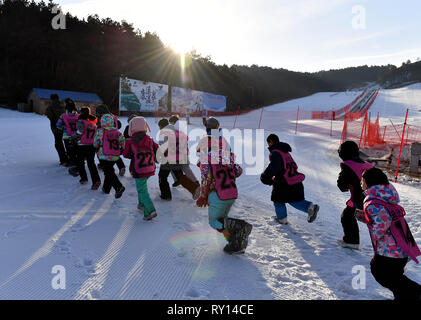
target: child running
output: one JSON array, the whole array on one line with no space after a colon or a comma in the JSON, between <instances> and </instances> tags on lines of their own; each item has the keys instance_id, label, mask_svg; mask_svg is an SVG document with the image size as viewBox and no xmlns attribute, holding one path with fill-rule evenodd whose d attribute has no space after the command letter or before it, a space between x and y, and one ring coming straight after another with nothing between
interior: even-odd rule
<instances>
[{"instance_id":1,"label":"child running","mask_svg":"<svg viewBox=\"0 0 421 320\"><path fill-rule=\"evenodd\" d=\"M339 157L344 161L340 164L341 170L337 182L338 188L343 192L350 191L351 197L346 204L346 208L342 211L341 222L344 234L343 239L338 240L339 245L342 247L358 250L360 242L359 233L359 229L357 221L355 217L355 209L363 209L363 191L361 188L361 178L363 171L374 167L371 164L362 160L359 155L360 154L358 146L354 141L346 141L341 144L338 150Z\"/></svg>"},{"instance_id":2,"label":"child running","mask_svg":"<svg viewBox=\"0 0 421 320\"><path fill-rule=\"evenodd\" d=\"M200 184L192 172L189 178L183 171L189 166L188 136L183 131L179 130L165 119L161 119L158 124L160 125L159 142L160 148L158 157L161 164L159 174L159 184L161 193L160 197L164 200L172 201L172 195L168 180L169 173L173 173L177 181L179 181L182 186L191 193L193 200L197 200L200 195Z\"/></svg>"},{"instance_id":3,"label":"child running","mask_svg":"<svg viewBox=\"0 0 421 320\"><path fill-rule=\"evenodd\" d=\"M69 161L69 174L76 177L79 175L77 167L77 147L76 142L71 137L76 133L77 129L77 123L79 115L78 115L74 101L68 98L65 101L65 111L60 117L56 125L57 129L63 131L63 139Z\"/></svg>"},{"instance_id":4,"label":"child running","mask_svg":"<svg viewBox=\"0 0 421 320\"><path fill-rule=\"evenodd\" d=\"M201 157L200 167L201 171L201 194L196 203L198 207L204 207L209 206L208 213L210 226L224 235L228 243L223 250L227 253L231 254L236 253L244 253L248 243L248 237L252 230L252 225L242 220L238 219L229 218L228 215L231 208L238 196L238 192L236 184L236 180L242 173L242 169L239 165L235 163L235 156L227 147L226 141L221 137L225 142L223 146L218 142L222 140L211 136L210 139L216 140L215 144L221 147L208 150L205 145L201 150L202 156L206 151L207 157ZM211 129L219 130L219 122L214 118L211 119Z\"/></svg>"},{"instance_id":5,"label":"child running","mask_svg":"<svg viewBox=\"0 0 421 320\"><path fill-rule=\"evenodd\" d=\"M155 167L156 153L158 146L147 133L151 131L146 119L140 116L130 119L128 133L130 137L126 142L126 145L123 154L125 158L131 159L130 168L130 172L135 180L138 194L138 209L144 216L144 220L150 220L157 216L156 210L148 192L147 180L155 174L156 166Z\"/></svg>"},{"instance_id":6,"label":"child running","mask_svg":"<svg viewBox=\"0 0 421 320\"><path fill-rule=\"evenodd\" d=\"M272 185L273 189L271 199L274 203L276 214L275 221L281 224L288 224L287 216L286 203L288 203L296 209L308 214L307 222L312 223L316 218L320 207L316 204L305 200L304 191L304 187L302 182L305 178L304 174L297 172L298 167L290 154L292 150L289 144L281 142L276 134L270 134L267 139L270 155L270 164L262 174L261 179L262 183L268 185Z\"/></svg>"},{"instance_id":7,"label":"child running","mask_svg":"<svg viewBox=\"0 0 421 320\"><path fill-rule=\"evenodd\" d=\"M417 256L421 256L421 252L416 243L405 219L405 211L398 203L400 202L398 193L392 184L390 184L386 175L379 168L371 168L362 174L361 186L364 191L364 210L357 210L356 217L362 222L367 224L372 242L374 253L374 257L371 262L371 272L378 283L392 291L394 295L395 300L421 300L421 285L411 280L404 275L404 269L408 261L408 257L418 263Z\"/></svg>"},{"instance_id":8,"label":"child running","mask_svg":"<svg viewBox=\"0 0 421 320\"><path fill-rule=\"evenodd\" d=\"M97 168L95 164L95 149L93 146L94 140L97 130L97 118L91 114L91 111L89 107L83 107L80 114L77 125L77 131L78 141L77 152L78 168L80 176L80 183L85 185L88 181L87 175L85 167L85 160L86 160L89 170L92 182L91 190L97 190L101 184L101 180Z\"/></svg>"},{"instance_id":9,"label":"child running","mask_svg":"<svg viewBox=\"0 0 421 320\"><path fill-rule=\"evenodd\" d=\"M110 194L111 188L115 188L115 197L116 199L120 198L125 190L125 187L122 185L114 171L114 165L120 157L125 145L125 138L114 125L114 120L112 114L106 114L102 116L101 123L101 128L97 130L93 145L98 151L97 155L104 172L105 177L102 190L105 194Z\"/></svg>"},{"instance_id":10,"label":"child running","mask_svg":"<svg viewBox=\"0 0 421 320\"><path fill-rule=\"evenodd\" d=\"M95 110L96 116L98 120L99 120L97 124L99 130L101 127L101 119L104 114L109 114L113 117L114 121L114 127L119 130L121 129L122 125L120 121L117 117L111 113L107 105L103 104L104 105L97 106ZM125 174L126 168L124 163L120 156L115 163L117 166L119 170L119 176L124 176ZM101 163L98 166L99 169L103 169Z\"/></svg>"}]
</instances>

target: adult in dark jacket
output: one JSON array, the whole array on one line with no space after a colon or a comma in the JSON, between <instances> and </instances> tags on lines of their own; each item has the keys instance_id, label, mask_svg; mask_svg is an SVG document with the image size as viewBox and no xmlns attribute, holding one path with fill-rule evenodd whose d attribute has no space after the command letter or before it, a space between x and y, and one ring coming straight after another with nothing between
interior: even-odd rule
<instances>
[{"instance_id":1,"label":"adult in dark jacket","mask_svg":"<svg viewBox=\"0 0 421 320\"><path fill-rule=\"evenodd\" d=\"M291 185L286 180L285 175L286 171L282 154L289 154L292 150L289 144L280 142L278 136L271 134L267 139L270 155L270 163L261 176L261 180L263 184L274 186L273 187L271 199L274 203L276 212L276 220L283 224L287 224L287 213L285 204L288 203L297 209L304 212L308 213L308 222L312 222L316 219L319 206L310 202L305 200L304 187L302 182L298 182ZM291 176L301 175L296 170L296 165L291 158L292 162L287 163L295 166Z\"/></svg>"},{"instance_id":2,"label":"adult in dark jacket","mask_svg":"<svg viewBox=\"0 0 421 320\"><path fill-rule=\"evenodd\" d=\"M98 106L97 106L95 110L95 116L96 116L98 120L97 125L99 130L101 127L101 119L104 114L112 114L109 109L107 105L103 104ZM126 167L121 157L120 157L116 163L117 166L119 170L119 174L120 176L124 176L125 175ZM117 129L121 129L122 125L120 121L117 119L116 127ZM98 168L102 169L101 164L100 165L99 163Z\"/></svg>"},{"instance_id":3,"label":"adult in dark jacket","mask_svg":"<svg viewBox=\"0 0 421 320\"><path fill-rule=\"evenodd\" d=\"M341 222L344 233L343 239L338 241L341 246L353 249L358 249L360 241L359 236L359 229L357 221L355 217L355 209L363 209L363 202L364 198L363 191L361 187L361 176L364 170L373 167L371 165L360 158L358 145L352 141L346 141L339 147L338 151L339 157L344 161L340 164L341 170L337 182L337 186L342 192L346 192L350 191L351 197L347 202L347 207L342 211Z\"/></svg>"},{"instance_id":4,"label":"adult in dark jacket","mask_svg":"<svg viewBox=\"0 0 421 320\"><path fill-rule=\"evenodd\" d=\"M63 131L58 129L56 125L60 117L65 111L64 105L60 104L59 96L57 94L53 94L50 96L51 102L47 108L45 114L50 121L50 127L52 132L54 136L55 143L55 147L59 157L60 165L68 166L68 161L69 163L68 157L65 150L63 142Z\"/></svg>"}]
</instances>

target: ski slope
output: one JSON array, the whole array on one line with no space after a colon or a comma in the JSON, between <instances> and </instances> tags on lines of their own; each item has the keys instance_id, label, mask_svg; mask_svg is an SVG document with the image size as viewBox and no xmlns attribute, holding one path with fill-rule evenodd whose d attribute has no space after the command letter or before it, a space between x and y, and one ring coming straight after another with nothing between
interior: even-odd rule
<instances>
[{"instance_id":1,"label":"ski slope","mask_svg":"<svg viewBox=\"0 0 421 320\"><path fill-rule=\"evenodd\" d=\"M300 107L300 110L307 111L312 111L316 110L321 111L330 111L333 109L338 109L343 107L347 105L357 98L363 91L359 91L333 92L321 92L302 98L290 100L285 102L272 105L265 108L268 111L296 111L298 106Z\"/></svg>"},{"instance_id":2,"label":"ski slope","mask_svg":"<svg viewBox=\"0 0 421 320\"><path fill-rule=\"evenodd\" d=\"M403 123L405 118L406 109L409 109L408 118L409 119L408 124L412 125L421 126L421 83L417 83L412 85L397 89L381 90L380 91L375 101L369 110L373 117L377 117L377 113L380 113L381 123L383 125L390 125L389 118L395 123Z\"/></svg>"},{"instance_id":3,"label":"ski slope","mask_svg":"<svg viewBox=\"0 0 421 320\"><path fill-rule=\"evenodd\" d=\"M0 141L0 258L0 299L178 299L298 300L340 300L392 299L392 293L377 284L369 271L372 249L367 228L360 223L361 251L338 248L336 241L342 237L340 216L349 194L339 192L336 183L340 160L336 152L340 137L329 137L330 121L308 120L300 124L322 128L320 132L294 134L293 127L284 127L277 133L282 140L290 144L300 171L307 175L304 183L307 200L318 203L321 209L317 220L310 225L306 220L306 215L288 206L290 225L283 226L273 222L274 209L270 199L271 188L260 183L259 175L242 175L238 180L239 196L229 216L245 219L254 226L245 255L230 256L221 251L226 241L208 225L207 209L197 208L187 191L173 187L173 202L160 201L157 175L149 179L150 193L159 215L153 222L145 222L136 210L137 194L134 181L127 173L121 180L127 189L121 199L115 201L114 196L91 190L89 185L82 186L59 165L47 117L0 109L3 131ZM407 213L408 222L418 243L421 244L420 185L395 184ZM66 269L66 290L53 290L51 283L53 277L52 268L59 265ZM366 270L366 290L355 290L352 286L354 266L364 266ZM419 88L413 98L401 98L397 92L384 91L383 100L398 104L404 99L415 105ZM407 267L407 276L421 283L421 267L410 261ZM255 122L257 111L241 116L244 124ZM229 129L234 117L221 118L221 123ZM153 119L148 119L155 138L158 129ZM328 94L325 101L317 100L318 108L335 97ZM421 115L414 113L410 121L420 121ZM254 148L255 144L245 140L245 148ZM268 152L265 147L265 165L268 165ZM199 169L192 164L193 171L199 177ZM201 130L200 125L192 125L189 129ZM200 123L200 119L193 119L192 123ZM334 126L342 127L339 120ZM275 131L265 131L265 136ZM345 103L354 100L350 96ZM121 118L124 126L127 119Z\"/></svg>"}]
</instances>

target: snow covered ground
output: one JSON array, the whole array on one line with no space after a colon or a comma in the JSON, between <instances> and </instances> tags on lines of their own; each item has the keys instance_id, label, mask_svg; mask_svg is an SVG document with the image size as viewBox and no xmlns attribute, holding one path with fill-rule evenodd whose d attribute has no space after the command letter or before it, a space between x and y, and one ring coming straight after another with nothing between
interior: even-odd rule
<instances>
[{"instance_id":1,"label":"snow covered ground","mask_svg":"<svg viewBox=\"0 0 421 320\"><path fill-rule=\"evenodd\" d=\"M157 175L148 180L150 192L159 216L153 222L144 222L136 210L137 196L134 181L127 173L121 180L127 189L121 199L115 200L113 194L107 196L100 191L91 191L89 186L82 186L59 165L47 119L41 116L0 109L3 130L0 144L0 299L246 299L391 299L393 294L376 283L369 270L372 250L366 226L360 224L362 247L360 251L339 248L336 241L343 237L340 216L349 195L339 191L336 184L340 161L336 151L339 143L341 122L335 122L339 134L329 137L330 121L308 120L300 124L321 128L320 132L294 134L295 126L284 127L276 133L293 147L292 154L306 178L304 183L307 199L318 203L321 208L318 219L310 225L306 220L306 215L288 206L290 225L283 226L273 222L274 209L270 199L270 188L261 184L258 175L243 175L238 179L239 197L230 213L232 217L243 218L254 225L245 255L229 256L222 251L225 241L222 236L208 226L207 209L197 208L187 191L173 187L173 202L160 201ZM407 213L408 222L418 243L421 244L421 196L419 185L395 184ZM400 98L397 90L383 91L379 98L398 105L403 103L416 106L421 86L413 94ZM54 290L51 284L53 277L52 268L59 265L66 269L66 289ZM353 289L354 266L366 267L366 289L360 290ZM407 276L421 283L421 267L410 261L407 267ZM256 111L240 117L245 125L254 121L260 112ZM226 117L220 121L230 130L234 117ZM336 106L341 107L354 99L350 95ZM149 119L155 137L158 129L153 119ZM330 99L347 95L331 93L324 95ZM420 121L421 113L411 115L411 121ZM193 119L191 129L199 127L200 119ZM321 99L314 103L318 108L324 104ZM268 152L265 147L265 164L268 164ZM195 175L199 176L199 169L192 165ZM246 148L255 147L248 142ZM265 136L275 131L265 131Z\"/></svg>"}]
</instances>

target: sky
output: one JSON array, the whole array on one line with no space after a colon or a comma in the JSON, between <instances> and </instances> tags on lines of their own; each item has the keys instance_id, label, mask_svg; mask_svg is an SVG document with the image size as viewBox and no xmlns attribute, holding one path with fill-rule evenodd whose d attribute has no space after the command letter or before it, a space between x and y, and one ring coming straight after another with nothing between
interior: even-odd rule
<instances>
[{"instance_id":1,"label":"sky","mask_svg":"<svg viewBox=\"0 0 421 320\"><path fill-rule=\"evenodd\" d=\"M418 15L421 10L421 1L416 0L263 0L119 0L55 0L61 7L62 11L84 19L90 14L97 14L101 18L111 18L118 21L125 20L143 32L156 32L163 42L178 52L188 51L194 49L203 56L209 56L217 64L257 65L303 72L310 72L364 65L380 65L393 64L399 66L408 60L415 61L421 57L421 20Z\"/></svg>"}]
</instances>

